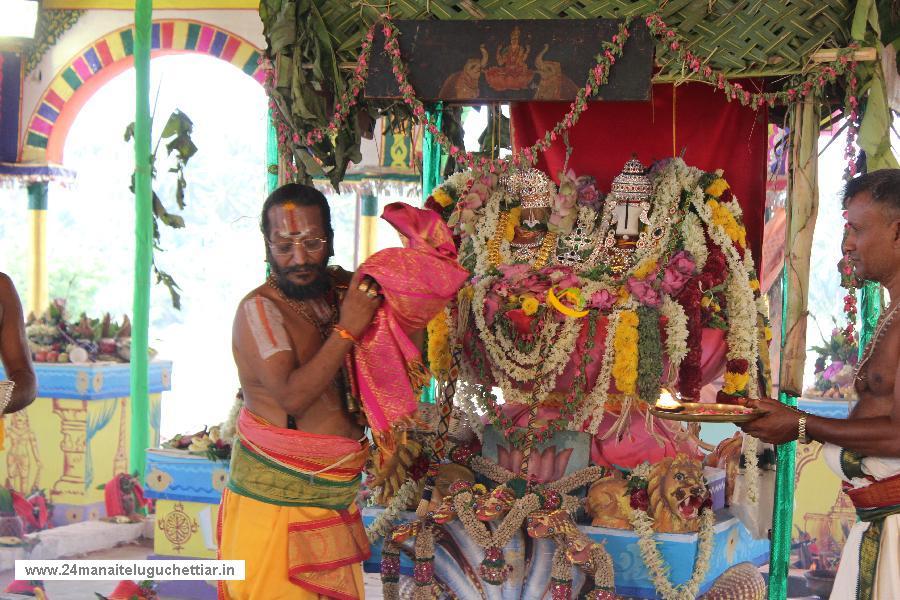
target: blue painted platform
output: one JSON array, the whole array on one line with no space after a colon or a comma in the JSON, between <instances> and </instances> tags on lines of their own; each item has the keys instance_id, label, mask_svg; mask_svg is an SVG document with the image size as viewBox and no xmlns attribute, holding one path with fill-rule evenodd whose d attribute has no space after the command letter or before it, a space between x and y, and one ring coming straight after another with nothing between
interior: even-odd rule
<instances>
[{"instance_id":1,"label":"blue painted platform","mask_svg":"<svg viewBox=\"0 0 900 600\"><path fill-rule=\"evenodd\" d=\"M218 504L228 475L229 461L211 461L205 457L193 455L183 451L160 449L148 449L146 453L145 486L146 497L157 499L212 504Z\"/></svg>"},{"instance_id":2,"label":"blue painted platform","mask_svg":"<svg viewBox=\"0 0 900 600\"><path fill-rule=\"evenodd\" d=\"M126 397L130 397L130 363L98 362L96 363L33 363L38 383L38 397L58 399L97 400ZM148 385L150 394L171 390L172 362L167 360L155 360L150 363ZM5 379L5 372L0 367L0 379Z\"/></svg>"}]
</instances>

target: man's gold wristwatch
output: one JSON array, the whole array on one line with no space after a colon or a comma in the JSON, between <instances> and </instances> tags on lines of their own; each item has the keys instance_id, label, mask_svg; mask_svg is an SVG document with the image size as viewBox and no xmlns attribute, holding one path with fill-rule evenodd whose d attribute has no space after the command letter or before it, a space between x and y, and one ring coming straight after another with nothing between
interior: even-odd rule
<instances>
[{"instance_id":1,"label":"man's gold wristwatch","mask_svg":"<svg viewBox=\"0 0 900 600\"><path fill-rule=\"evenodd\" d=\"M806 434L807 415L803 414L798 418L798 436L797 441L802 444L808 444L813 440Z\"/></svg>"}]
</instances>

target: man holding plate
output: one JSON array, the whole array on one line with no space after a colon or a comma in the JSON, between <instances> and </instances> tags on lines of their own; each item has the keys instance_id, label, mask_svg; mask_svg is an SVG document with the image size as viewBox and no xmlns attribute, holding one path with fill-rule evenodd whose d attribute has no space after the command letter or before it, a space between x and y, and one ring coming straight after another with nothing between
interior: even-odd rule
<instances>
[{"instance_id":1,"label":"man holding plate","mask_svg":"<svg viewBox=\"0 0 900 600\"><path fill-rule=\"evenodd\" d=\"M886 599L900 598L900 384L900 319L896 319L900 302L893 302L884 312L857 366L854 383L859 400L848 419L831 419L808 414L769 399L748 402L761 416L741 425L745 432L766 442L781 444L795 439L804 444L814 439L824 444L823 453L829 465L843 480L844 489L853 502L860 520L852 529L846 541L831 598ZM863 175L848 182L843 198L849 228L842 250L853 265L858 278L878 282L887 289L892 300L900 297L900 169L885 169Z\"/></svg>"}]
</instances>

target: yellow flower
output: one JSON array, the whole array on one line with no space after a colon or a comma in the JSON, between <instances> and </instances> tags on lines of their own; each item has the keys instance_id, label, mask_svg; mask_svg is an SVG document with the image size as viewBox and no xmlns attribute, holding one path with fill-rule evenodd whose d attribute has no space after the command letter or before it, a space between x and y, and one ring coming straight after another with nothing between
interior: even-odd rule
<instances>
[{"instance_id":1,"label":"yellow flower","mask_svg":"<svg viewBox=\"0 0 900 600\"><path fill-rule=\"evenodd\" d=\"M620 391L626 394L635 394L636 387L638 359L637 352L638 334L636 326L639 320L635 311L626 310L619 312L619 324L615 332L613 343L615 353L612 374L615 380L616 386Z\"/></svg>"},{"instance_id":2,"label":"yellow flower","mask_svg":"<svg viewBox=\"0 0 900 600\"><path fill-rule=\"evenodd\" d=\"M746 247L746 231L744 227L738 223L734 216L728 208L714 200L709 200L707 204L712 212L712 223L722 227L731 240L738 244L742 247Z\"/></svg>"},{"instance_id":3,"label":"yellow flower","mask_svg":"<svg viewBox=\"0 0 900 600\"><path fill-rule=\"evenodd\" d=\"M705 189L705 193L717 198L721 196L724 191L729 188L728 182L722 178L717 178Z\"/></svg>"},{"instance_id":4,"label":"yellow flower","mask_svg":"<svg viewBox=\"0 0 900 600\"><path fill-rule=\"evenodd\" d=\"M523 298L521 303L522 309L524 314L528 316L534 315L537 311L540 305L537 299L529 296Z\"/></svg>"},{"instance_id":5,"label":"yellow flower","mask_svg":"<svg viewBox=\"0 0 900 600\"><path fill-rule=\"evenodd\" d=\"M768 342L772 340L773 334L771 327L766 326L765 328L764 326L764 332L765 340Z\"/></svg>"},{"instance_id":6,"label":"yellow flower","mask_svg":"<svg viewBox=\"0 0 900 600\"><path fill-rule=\"evenodd\" d=\"M744 391L749 381L749 373L742 373L726 372L722 391L727 394L732 395Z\"/></svg>"},{"instance_id":7,"label":"yellow flower","mask_svg":"<svg viewBox=\"0 0 900 600\"><path fill-rule=\"evenodd\" d=\"M437 203L442 207L446 207L453 203L453 199L445 190L441 188L437 188L432 194L432 196Z\"/></svg>"},{"instance_id":8,"label":"yellow flower","mask_svg":"<svg viewBox=\"0 0 900 600\"><path fill-rule=\"evenodd\" d=\"M710 296L704 296L701 300L700 305L701 303L701 307L706 308L710 305L711 301L712 300Z\"/></svg>"},{"instance_id":9,"label":"yellow flower","mask_svg":"<svg viewBox=\"0 0 900 600\"><path fill-rule=\"evenodd\" d=\"M451 357L449 349L449 331L446 314L442 311L435 316L427 325L428 341L428 358L431 369L438 377L445 375L449 372L451 363Z\"/></svg>"},{"instance_id":10,"label":"yellow flower","mask_svg":"<svg viewBox=\"0 0 900 600\"><path fill-rule=\"evenodd\" d=\"M638 279L642 279L646 278L649 273L656 267L656 261L652 259L646 259L632 272L633 277Z\"/></svg>"},{"instance_id":11,"label":"yellow flower","mask_svg":"<svg viewBox=\"0 0 900 600\"><path fill-rule=\"evenodd\" d=\"M514 207L508 212L508 216L506 222L506 228L504 232L504 238L508 241L512 241L515 235L515 228L520 225L521 211L521 207Z\"/></svg>"},{"instance_id":12,"label":"yellow flower","mask_svg":"<svg viewBox=\"0 0 900 600\"><path fill-rule=\"evenodd\" d=\"M632 327L636 327L638 324L638 318L636 312L627 310L620 312L620 326L624 325Z\"/></svg>"},{"instance_id":13,"label":"yellow flower","mask_svg":"<svg viewBox=\"0 0 900 600\"><path fill-rule=\"evenodd\" d=\"M754 278L750 280L750 286L753 291L759 291L760 287L760 283L759 280Z\"/></svg>"},{"instance_id":14,"label":"yellow flower","mask_svg":"<svg viewBox=\"0 0 900 600\"><path fill-rule=\"evenodd\" d=\"M617 304L624 304L630 300L630 294L625 286L621 286L617 291L618 298L617 300Z\"/></svg>"},{"instance_id":15,"label":"yellow flower","mask_svg":"<svg viewBox=\"0 0 900 600\"><path fill-rule=\"evenodd\" d=\"M617 332L614 344L621 343L627 345L637 344L638 336L636 329L632 328L624 328L620 326L620 328Z\"/></svg>"}]
</instances>

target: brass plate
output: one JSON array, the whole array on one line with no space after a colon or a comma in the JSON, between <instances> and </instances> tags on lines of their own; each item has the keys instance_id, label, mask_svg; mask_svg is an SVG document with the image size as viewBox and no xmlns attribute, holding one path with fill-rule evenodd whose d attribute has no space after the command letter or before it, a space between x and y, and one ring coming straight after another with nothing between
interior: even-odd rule
<instances>
[{"instance_id":1,"label":"brass plate","mask_svg":"<svg viewBox=\"0 0 900 600\"><path fill-rule=\"evenodd\" d=\"M733 423L741 423L750 421L757 417L759 411L744 413L733 412L737 406L728 404L708 403L682 403L684 409L680 411L667 411L651 407L650 412L655 416L663 419L687 422Z\"/></svg>"}]
</instances>

